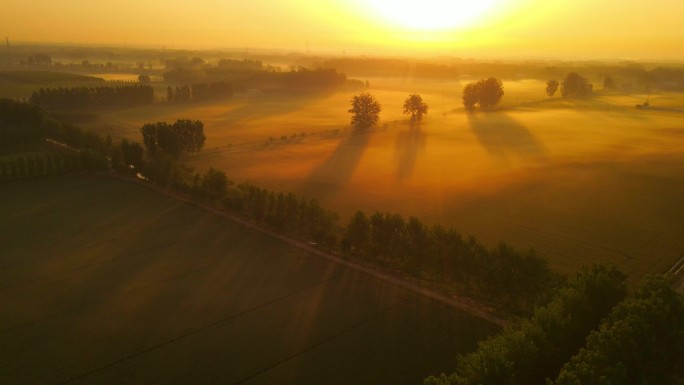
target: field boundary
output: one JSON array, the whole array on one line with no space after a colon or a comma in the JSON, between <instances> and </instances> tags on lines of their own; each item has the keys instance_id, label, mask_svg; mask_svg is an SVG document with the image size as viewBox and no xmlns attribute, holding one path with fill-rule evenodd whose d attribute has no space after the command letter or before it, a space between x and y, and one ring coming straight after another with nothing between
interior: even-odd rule
<instances>
[{"instance_id":1,"label":"field boundary","mask_svg":"<svg viewBox=\"0 0 684 385\"><path fill-rule=\"evenodd\" d=\"M149 182L114 174L103 174L106 176L142 186L188 204L198 207L239 224L267 235L307 252L324 258L335 263L369 275L375 278L431 299L479 318L502 327L509 322L505 319L500 317L483 305L473 301L443 294L418 283L409 281L387 272L345 259L332 253L323 251L304 242L264 227L250 221L224 211L155 185Z\"/></svg>"}]
</instances>

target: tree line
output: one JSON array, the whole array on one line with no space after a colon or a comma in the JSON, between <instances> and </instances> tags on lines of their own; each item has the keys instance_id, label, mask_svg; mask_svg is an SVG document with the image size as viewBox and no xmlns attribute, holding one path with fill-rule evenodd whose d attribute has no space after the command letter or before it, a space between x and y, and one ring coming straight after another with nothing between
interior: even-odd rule
<instances>
[{"instance_id":1,"label":"tree line","mask_svg":"<svg viewBox=\"0 0 684 385\"><path fill-rule=\"evenodd\" d=\"M166 101L172 103L178 102L199 101L223 98L229 98L233 96L234 92L234 88L231 83L223 81L218 82L202 83L174 87L168 86L167 88Z\"/></svg>"},{"instance_id":2,"label":"tree line","mask_svg":"<svg viewBox=\"0 0 684 385\"><path fill-rule=\"evenodd\" d=\"M663 277L650 277L630 296L626 296L625 276L616 269L598 265L585 269L561 288L550 303L537 309L532 316L508 326L500 333L480 342L474 352L458 357L455 372L449 375L431 376L424 380L424 385L518 385L541 384L554 385L655 384L675 384L684 379L684 297L674 291Z\"/></svg>"},{"instance_id":3,"label":"tree line","mask_svg":"<svg viewBox=\"0 0 684 385\"><path fill-rule=\"evenodd\" d=\"M41 88L33 93L29 99L30 103L38 105L42 107L67 109L101 107L112 107L150 104L154 102L154 92L152 86L142 85L130 85L132 86L110 87L99 87Z\"/></svg>"}]
</instances>

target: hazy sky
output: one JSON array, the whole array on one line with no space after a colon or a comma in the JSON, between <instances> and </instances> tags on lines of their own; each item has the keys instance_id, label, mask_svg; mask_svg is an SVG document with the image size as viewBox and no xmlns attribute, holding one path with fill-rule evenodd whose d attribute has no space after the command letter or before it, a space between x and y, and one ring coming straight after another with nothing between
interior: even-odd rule
<instances>
[{"instance_id":1,"label":"hazy sky","mask_svg":"<svg viewBox=\"0 0 684 385\"><path fill-rule=\"evenodd\" d=\"M308 47L312 51L345 52L349 54L375 52L444 54L466 56L517 56L586 58L596 57L684 59L684 0L415 0L411 1L353 0L121 0L115 1L77 0L4 0L0 12L0 33L14 41L124 44L175 47L233 47L276 48L303 51Z\"/></svg>"}]
</instances>

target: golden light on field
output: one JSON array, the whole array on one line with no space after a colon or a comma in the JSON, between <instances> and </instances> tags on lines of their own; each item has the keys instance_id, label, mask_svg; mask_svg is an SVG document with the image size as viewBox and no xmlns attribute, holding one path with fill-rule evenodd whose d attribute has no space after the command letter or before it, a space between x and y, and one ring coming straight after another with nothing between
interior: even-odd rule
<instances>
[{"instance_id":1,"label":"golden light on field","mask_svg":"<svg viewBox=\"0 0 684 385\"><path fill-rule=\"evenodd\" d=\"M424 0L419 2L406 0L366 0L367 5L383 19L399 28L415 30L439 30L461 28L474 24L485 18L488 12L493 10L500 1L496 0L465 1L461 0Z\"/></svg>"}]
</instances>

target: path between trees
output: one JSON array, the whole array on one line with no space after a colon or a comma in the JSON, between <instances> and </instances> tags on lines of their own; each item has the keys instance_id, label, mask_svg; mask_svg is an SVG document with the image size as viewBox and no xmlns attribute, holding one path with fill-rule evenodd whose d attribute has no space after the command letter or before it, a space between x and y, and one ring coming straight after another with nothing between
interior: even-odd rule
<instances>
[{"instance_id":1,"label":"path between trees","mask_svg":"<svg viewBox=\"0 0 684 385\"><path fill-rule=\"evenodd\" d=\"M193 200L182 195L144 181L113 174L105 174L115 178L144 186L170 197L203 209L242 225L270 236L309 253L325 258L340 265L359 271L394 285L408 290L467 313L471 315L503 327L507 324L507 320L499 317L483 305L456 297L448 296L414 282L409 281L386 272L344 259L334 254L321 250L306 243L269 229L252 222L203 203Z\"/></svg>"}]
</instances>

